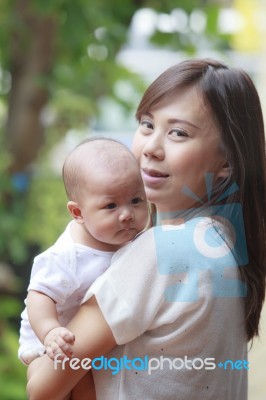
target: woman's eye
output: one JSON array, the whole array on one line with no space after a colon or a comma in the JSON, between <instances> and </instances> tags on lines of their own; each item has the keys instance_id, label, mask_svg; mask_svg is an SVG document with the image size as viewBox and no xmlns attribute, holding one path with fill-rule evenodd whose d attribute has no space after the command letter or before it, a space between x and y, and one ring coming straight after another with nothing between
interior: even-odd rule
<instances>
[{"instance_id":1,"label":"woman's eye","mask_svg":"<svg viewBox=\"0 0 266 400\"><path fill-rule=\"evenodd\" d=\"M107 209L115 209L117 207L115 203L111 203L107 205L104 207Z\"/></svg>"},{"instance_id":2,"label":"woman's eye","mask_svg":"<svg viewBox=\"0 0 266 400\"><path fill-rule=\"evenodd\" d=\"M134 205L141 203L143 201L142 198L138 197L134 198L131 200L132 201L130 202Z\"/></svg>"},{"instance_id":3,"label":"woman's eye","mask_svg":"<svg viewBox=\"0 0 266 400\"><path fill-rule=\"evenodd\" d=\"M173 137L188 137L188 135L184 130L180 129L174 129L170 131L169 134L170 135Z\"/></svg>"},{"instance_id":4,"label":"woman's eye","mask_svg":"<svg viewBox=\"0 0 266 400\"><path fill-rule=\"evenodd\" d=\"M150 121L146 120L142 120L140 123L141 127L148 130L152 130L153 129L153 125Z\"/></svg>"}]
</instances>

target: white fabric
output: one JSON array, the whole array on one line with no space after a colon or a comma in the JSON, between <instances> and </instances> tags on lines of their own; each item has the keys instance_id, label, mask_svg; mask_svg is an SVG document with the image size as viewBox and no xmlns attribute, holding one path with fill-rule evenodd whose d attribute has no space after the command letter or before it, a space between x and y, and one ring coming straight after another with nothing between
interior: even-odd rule
<instances>
[{"instance_id":1,"label":"white fabric","mask_svg":"<svg viewBox=\"0 0 266 400\"><path fill-rule=\"evenodd\" d=\"M99 276L109 267L113 252L106 252L94 249L74 242L70 233L70 223L54 245L34 259L28 291L35 290L45 294L55 301L57 309L59 322L62 326L66 326L67 324L77 311L88 288L95 280ZM31 328L28 318L27 309L25 308L21 315L22 319L21 323L19 343L20 343L18 354L21 361L27 364L34 358L44 352L44 347L38 339ZM28 360L22 359L22 353L27 353Z\"/></svg>"},{"instance_id":2,"label":"white fabric","mask_svg":"<svg viewBox=\"0 0 266 400\"><path fill-rule=\"evenodd\" d=\"M247 344L245 336L244 315L244 300L232 291L224 296L218 291L229 283L238 284L238 271L232 252L227 252L227 258L206 258L204 266L196 245L192 246L191 234L195 226L195 220L187 223L182 233L179 227L168 226L152 228L115 254L110 268L90 288L85 296L84 301L95 295L101 310L114 335L118 346L105 357L126 357L131 360L138 357L181 359L214 358L216 365L227 360L247 360ZM216 366L214 370L192 369L170 370L166 362L164 368L154 371L149 375L147 370L125 369L114 375L110 369L93 370L98 400L127 400L132 399L163 400L247 400L247 372L245 368L231 370L229 367L225 370ZM217 233L216 229L198 224L198 230L201 225L205 235L208 230L207 244L211 238L224 253L225 239ZM214 286L214 275L217 281Z\"/></svg>"}]
</instances>

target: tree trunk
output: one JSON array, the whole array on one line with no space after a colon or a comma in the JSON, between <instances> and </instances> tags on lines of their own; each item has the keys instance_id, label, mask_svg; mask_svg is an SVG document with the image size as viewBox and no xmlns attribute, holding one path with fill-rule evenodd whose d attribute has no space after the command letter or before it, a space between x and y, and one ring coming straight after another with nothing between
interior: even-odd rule
<instances>
[{"instance_id":1,"label":"tree trunk","mask_svg":"<svg viewBox=\"0 0 266 400\"><path fill-rule=\"evenodd\" d=\"M37 14L31 10L31 2L27 0L17 0L16 5L15 12L17 19L17 25L15 26L10 39L11 50L10 59L12 82L9 101L9 110L6 131L7 146L13 157L13 161L10 173L24 172L36 158L44 139L43 134L44 129L41 119L41 113L49 98L48 79L52 69L54 58L54 48L56 28L55 19L51 16Z\"/></svg>"}]
</instances>

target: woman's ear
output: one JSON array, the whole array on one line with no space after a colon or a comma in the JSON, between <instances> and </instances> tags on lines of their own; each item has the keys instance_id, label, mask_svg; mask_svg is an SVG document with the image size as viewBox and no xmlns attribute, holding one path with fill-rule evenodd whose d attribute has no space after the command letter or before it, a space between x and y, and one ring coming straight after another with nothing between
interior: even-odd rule
<instances>
[{"instance_id":1,"label":"woman's ear","mask_svg":"<svg viewBox=\"0 0 266 400\"><path fill-rule=\"evenodd\" d=\"M228 162L226 161L222 166L220 170L217 175L217 178L221 178L224 179L228 178L231 174L232 173L232 169Z\"/></svg>"},{"instance_id":2,"label":"woman's ear","mask_svg":"<svg viewBox=\"0 0 266 400\"><path fill-rule=\"evenodd\" d=\"M81 210L77 203L73 201L68 201L67 206L68 209L71 215L76 222L81 223L83 222L83 218Z\"/></svg>"}]
</instances>

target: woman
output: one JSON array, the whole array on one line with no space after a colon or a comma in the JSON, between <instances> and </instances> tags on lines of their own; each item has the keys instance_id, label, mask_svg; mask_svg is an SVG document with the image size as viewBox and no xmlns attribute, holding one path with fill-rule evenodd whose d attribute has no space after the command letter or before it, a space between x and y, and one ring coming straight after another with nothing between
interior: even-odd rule
<instances>
[{"instance_id":1,"label":"woman","mask_svg":"<svg viewBox=\"0 0 266 400\"><path fill-rule=\"evenodd\" d=\"M190 399L243 400L247 398L247 344L259 331L259 320L265 292L266 195L264 127L259 97L250 77L244 72L230 68L215 60L190 60L171 67L156 79L146 91L137 110L138 127L133 144L133 151L139 161L148 199L156 208L156 226L148 230L115 254L111 268L96 281L87 294L84 303L69 326L76 336L74 353L78 360L99 358L93 369L97 399ZM63 399L86 373L85 368L73 369L73 365L61 367L44 357L38 360L38 369L32 370L28 385L29 399ZM38 384L42 375L44 384Z\"/></svg>"}]
</instances>

